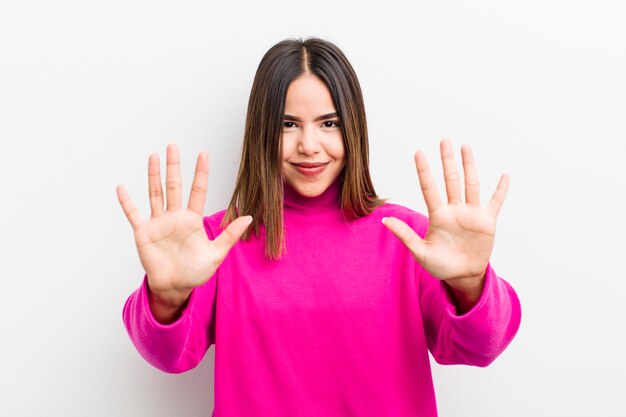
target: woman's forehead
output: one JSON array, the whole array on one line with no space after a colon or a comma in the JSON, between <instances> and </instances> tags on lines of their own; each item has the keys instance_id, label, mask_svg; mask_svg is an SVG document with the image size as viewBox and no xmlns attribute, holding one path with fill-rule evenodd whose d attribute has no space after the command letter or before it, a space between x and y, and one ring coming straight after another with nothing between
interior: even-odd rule
<instances>
[{"instance_id":1,"label":"woman's forehead","mask_svg":"<svg viewBox=\"0 0 626 417\"><path fill-rule=\"evenodd\" d=\"M293 116L294 118L315 120L325 115L336 113L336 109L330 91L323 81L314 75L302 75L294 80L290 85L286 94L285 107L285 114Z\"/></svg>"}]
</instances>

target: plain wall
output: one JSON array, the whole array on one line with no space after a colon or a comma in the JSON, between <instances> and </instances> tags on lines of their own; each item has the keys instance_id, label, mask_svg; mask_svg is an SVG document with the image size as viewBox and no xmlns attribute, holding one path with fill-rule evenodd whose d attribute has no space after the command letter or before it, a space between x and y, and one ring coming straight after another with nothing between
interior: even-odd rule
<instances>
[{"instance_id":1,"label":"plain wall","mask_svg":"<svg viewBox=\"0 0 626 417\"><path fill-rule=\"evenodd\" d=\"M143 277L131 229L117 201L114 187L123 183L143 215L148 217L147 155L159 152L164 164L166 143L177 142L181 150L185 205L197 152L207 149L211 163L206 215L227 206L238 166L248 94L258 62L269 47L287 37L319 36L334 42L348 55L360 79L368 113L373 181L380 196L425 212L412 157L416 149L424 149L441 185L438 141L450 137L457 153L462 142L473 146L481 179L483 204L489 199L502 172L511 174L511 187L500 216L492 262L498 273L514 285L524 305L522 326L514 342L489 368L433 365L440 416L624 416L626 329L625 237L626 65L626 4L622 1L427 2L291 1L136 1L0 1L0 208L1 270L0 416L210 416L213 402L213 346L199 367L182 375L163 374L142 360L128 338L121 319L122 305Z\"/></svg>"}]
</instances>

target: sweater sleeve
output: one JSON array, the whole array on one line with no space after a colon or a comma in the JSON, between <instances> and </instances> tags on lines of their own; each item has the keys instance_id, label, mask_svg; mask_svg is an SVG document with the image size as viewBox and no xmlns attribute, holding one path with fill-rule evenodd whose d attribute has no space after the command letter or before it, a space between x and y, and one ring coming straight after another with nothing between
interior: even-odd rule
<instances>
[{"instance_id":1,"label":"sweater sleeve","mask_svg":"<svg viewBox=\"0 0 626 417\"><path fill-rule=\"evenodd\" d=\"M199 364L211 344L215 343L215 306L217 287L217 271L206 283L193 289L185 307L180 316L175 322L167 324L159 323L153 315L149 305L148 296L147 274L145 275L141 286L129 296L124 306L122 315L125 327L132 342L142 357L153 366L165 372L172 373L180 373L190 370ZM211 239L212 237L205 218L205 228Z\"/></svg>"},{"instance_id":2,"label":"sweater sleeve","mask_svg":"<svg viewBox=\"0 0 626 417\"><path fill-rule=\"evenodd\" d=\"M510 343L516 334L521 322L521 306L518 296L510 284L496 274L489 263L486 269L485 280L481 296L472 309L464 314L458 315L451 293L444 282L434 277L417 264L416 269L420 298L420 304L428 348L437 362L441 364L464 364L485 367L494 361ZM425 236L425 229L418 234Z\"/></svg>"},{"instance_id":3,"label":"sweater sleeve","mask_svg":"<svg viewBox=\"0 0 626 417\"><path fill-rule=\"evenodd\" d=\"M510 343L518 330L521 318L521 308L519 300L513 288L505 281L496 275L492 268L488 264L483 290L480 298L474 307L464 315L457 315L455 306L449 291L443 282L433 277L422 269L419 278L421 308L428 348L437 362L443 364L464 364L485 367L494 361Z\"/></svg>"}]
</instances>

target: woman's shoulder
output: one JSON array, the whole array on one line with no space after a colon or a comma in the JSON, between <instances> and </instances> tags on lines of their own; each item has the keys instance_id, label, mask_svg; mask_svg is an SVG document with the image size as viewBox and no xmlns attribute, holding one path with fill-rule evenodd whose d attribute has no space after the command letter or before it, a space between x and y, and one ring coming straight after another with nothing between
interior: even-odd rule
<instances>
[{"instance_id":1,"label":"woman's shoulder","mask_svg":"<svg viewBox=\"0 0 626 417\"><path fill-rule=\"evenodd\" d=\"M203 222L204 220L204 226L207 233L210 238L213 239L221 233L222 229L221 225L222 221L226 214L227 209L224 209L204 217Z\"/></svg>"},{"instance_id":2,"label":"woman's shoulder","mask_svg":"<svg viewBox=\"0 0 626 417\"><path fill-rule=\"evenodd\" d=\"M419 232L428 230L428 218L423 214L400 204L390 203L387 202L375 209L370 215L374 219L379 221L386 217L395 217L405 222L415 230Z\"/></svg>"},{"instance_id":3,"label":"woman's shoulder","mask_svg":"<svg viewBox=\"0 0 626 417\"><path fill-rule=\"evenodd\" d=\"M376 214L382 217L394 216L403 219L409 219L413 218L417 219L421 221L427 221L427 217L421 213L414 210L405 206L399 204L387 202L376 208L372 214Z\"/></svg>"},{"instance_id":4,"label":"woman's shoulder","mask_svg":"<svg viewBox=\"0 0 626 417\"><path fill-rule=\"evenodd\" d=\"M361 220L375 221L380 222L385 217L395 217L405 222L421 235L428 229L428 218L421 213L399 204L391 203L386 202L376 208L373 212L366 216ZM227 210L224 209L204 217L204 226L207 233L212 240L221 233L223 229L221 225Z\"/></svg>"}]
</instances>

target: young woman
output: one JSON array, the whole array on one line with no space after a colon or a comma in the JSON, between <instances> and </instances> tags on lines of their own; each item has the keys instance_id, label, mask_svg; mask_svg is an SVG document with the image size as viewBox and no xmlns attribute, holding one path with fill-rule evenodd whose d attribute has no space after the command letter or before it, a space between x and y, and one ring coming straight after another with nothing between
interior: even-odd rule
<instances>
[{"instance_id":1,"label":"young woman","mask_svg":"<svg viewBox=\"0 0 626 417\"><path fill-rule=\"evenodd\" d=\"M495 274L489 263L497 216L507 191L508 177L503 176L488 206L480 206L477 171L469 147L462 147L465 197L450 142L441 141L441 152L448 202L442 203L423 153L415 153L416 168L428 210L428 218L402 206L386 203L377 196L369 176L367 127L362 96L357 77L345 56L334 44L318 39L283 41L270 48L259 65L250 95L241 164L233 197L227 209L203 218L208 172L208 154L199 154L187 209L182 208L178 150L174 144L167 147L166 210L164 206L158 155L149 157L150 220L143 220L123 187L117 189L118 198L134 230L139 255L146 272L143 283L126 301L122 317L131 339L146 361L167 373L185 372L198 364L211 344L215 344L215 416L437 416L428 350L439 363L487 366L507 347L518 329L521 313L519 301L511 286Z\"/></svg>"}]
</instances>

